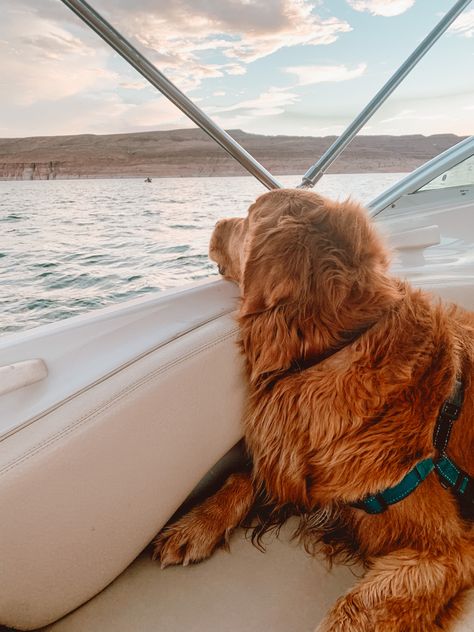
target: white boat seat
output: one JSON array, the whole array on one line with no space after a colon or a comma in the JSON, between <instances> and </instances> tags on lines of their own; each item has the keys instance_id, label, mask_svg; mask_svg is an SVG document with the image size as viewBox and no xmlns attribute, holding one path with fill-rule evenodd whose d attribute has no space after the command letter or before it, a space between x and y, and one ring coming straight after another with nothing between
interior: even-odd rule
<instances>
[{"instance_id":1,"label":"white boat seat","mask_svg":"<svg viewBox=\"0 0 474 632\"><path fill-rule=\"evenodd\" d=\"M104 591L92 600L57 623L47 627L43 632L129 632L134 629L143 632L260 632L267 630L274 632L308 632L314 629L331 605L358 580L350 569L343 566L335 566L330 573L321 560L310 558L301 547L289 541L290 528L285 528L277 541L272 536L267 539L266 553L259 552L239 530L232 539L230 555L221 549L210 559L200 564L186 567L171 567L161 570L159 564L151 561L151 552L147 550L116 580ZM472 632L474 628L474 592L463 618L452 632Z\"/></svg>"},{"instance_id":2,"label":"white boat seat","mask_svg":"<svg viewBox=\"0 0 474 632\"><path fill-rule=\"evenodd\" d=\"M163 345L69 400L39 419L0 441L0 505L2 512L0 535L0 624L23 630L35 629L55 621L97 594L123 571L150 541L204 475L240 438L242 409L245 393L241 362L235 342L237 328L233 316L225 315Z\"/></svg>"}]
</instances>

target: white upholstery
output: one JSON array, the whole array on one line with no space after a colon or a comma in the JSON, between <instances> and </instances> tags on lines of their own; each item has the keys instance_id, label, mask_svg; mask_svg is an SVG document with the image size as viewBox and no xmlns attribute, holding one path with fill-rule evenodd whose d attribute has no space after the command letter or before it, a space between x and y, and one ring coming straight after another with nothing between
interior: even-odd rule
<instances>
[{"instance_id":1,"label":"white upholstery","mask_svg":"<svg viewBox=\"0 0 474 632\"><path fill-rule=\"evenodd\" d=\"M145 552L110 586L93 600L62 620L47 628L44 632L277 632L311 632L333 602L356 581L349 568L339 567L329 574L322 561L309 558L301 548L287 541L288 530L286 526L280 540L267 539L267 553L261 554L240 531L231 539L230 554L220 550L203 563L186 567L170 567L161 571L159 564L151 561L149 551Z\"/></svg>"},{"instance_id":2,"label":"white upholstery","mask_svg":"<svg viewBox=\"0 0 474 632\"><path fill-rule=\"evenodd\" d=\"M231 540L231 554L219 550L207 561L198 565L161 570L158 564L150 560L150 551L144 552L123 574L98 596L62 620L48 627L44 632L262 632L311 632L334 602L357 582L357 578L349 568L336 565L330 573L320 559L311 559L296 543L288 541L289 529L287 524L279 540L267 539L267 552L263 554L256 550L240 530ZM474 632L474 591L460 622L451 632Z\"/></svg>"},{"instance_id":3,"label":"white upholstery","mask_svg":"<svg viewBox=\"0 0 474 632\"><path fill-rule=\"evenodd\" d=\"M236 324L231 316L225 315L173 340L73 398L41 419L23 428L0 443L0 624L22 629L34 629L54 621L94 596L126 568L155 534L205 473L240 437L241 410L245 395L241 373L241 361L235 344Z\"/></svg>"},{"instance_id":4,"label":"white upholstery","mask_svg":"<svg viewBox=\"0 0 474 632\"><path fill-rule=\"evenodd\" d=\"M47 412L132 362L215 319L234 310L238 296L238 289L233 283L222 281L209 281L170 291L157 293L63 320L9 335L0 337L0 367L41 359L47 368L47 378L0 396L0 441L43 416Z\"/></svg>"}]
</instances>

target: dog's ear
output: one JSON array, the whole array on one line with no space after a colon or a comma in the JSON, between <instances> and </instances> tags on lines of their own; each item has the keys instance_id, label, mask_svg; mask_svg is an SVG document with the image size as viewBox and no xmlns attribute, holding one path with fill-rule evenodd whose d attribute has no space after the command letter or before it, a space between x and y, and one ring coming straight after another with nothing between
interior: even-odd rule
<instances>
[{"instance_id":1,"label":"dog's ear","mask_svg":"<svg viewBox=\"0 0 474 632\"><path fill-rule=\"evenodd\" d=\"M313 207L306 208L298 198L273 196L264 204L249 214L249 231L245 258L243 263L241 315L259 313L286 305L297 303L301 305L309 301L313 303L317 297L318 285L324 285L324 292L333 295L333 300L337 302L336 266L328 266L320 256L324 247L324 235L321 231Z\"/></svg>"},{"instance_id":2,"label":"dog's ear","mask_svg":"<svg viewBox=\"0 0 474 632\"><path fill-rule=\"evenodd\" d=\"M300 228L289 222L282 219L272 228L259 226L248 239L246 260L244 260L241 315L258 313L296 301L309 280L308 276L307 254L299 239Z\"/></svg>"},{"instance_id":3,"label":"dog's ear","mask_svg":"<svg viewBox=\"0 0 474 632\"><path fill-rule=\"evenodd\" d=\"M249 210L249 228L243 266L241 316L259 313L285 305L294 304L313 310L326 309L336 314L351 293L356 295L366 283L366 272L384 272L388 265L386 251L375 234L363 209L350 202L342 204L332 203L311 192L282 190L262 196Z\"/></svg>"},{"instance_id":4,"label":"dog's ear","mask_svg":"<svg viewBox=\"0 0 474 632\"><path fill-rule=\"evenodd\" d=\"M317 358L343 342L348 334L373 323L399 296L399 291L385 273L388 261L383 245L374 231L364 210L349 202L343 204L333 203L309 192L282 191L264 196L264 203L251 208L242 264L240 324L243 332L242 345L248 361L249 374L252 380L261 375L288 369L293 363Z\"/></svg>"}]
</instances>

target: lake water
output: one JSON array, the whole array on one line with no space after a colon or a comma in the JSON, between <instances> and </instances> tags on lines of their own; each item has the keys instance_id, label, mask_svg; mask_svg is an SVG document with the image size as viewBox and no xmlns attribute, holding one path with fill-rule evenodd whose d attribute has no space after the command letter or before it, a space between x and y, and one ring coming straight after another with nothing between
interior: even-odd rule
<instances>
[{"instance_id":1,"label":"lake water","mask_svg":"<svg viewBox=\"0 0 474 632\"><path fill-rule=\"evenodd\" d=\"M230 177L226 178L156 178L149 184L140 179L29 181L0 182L0 334L17 331L64 318L151 292L172 288L217 274L216 266L207 258L208 240L218 218L243 215L251 202L265 190L253 177ZM401 174L326 175L316 189L323 194L335 198L352 197L366 203L399 178ZM278 178L287 186L295 186L300 181L296 175Z\"/></svg>"}]
</instances>

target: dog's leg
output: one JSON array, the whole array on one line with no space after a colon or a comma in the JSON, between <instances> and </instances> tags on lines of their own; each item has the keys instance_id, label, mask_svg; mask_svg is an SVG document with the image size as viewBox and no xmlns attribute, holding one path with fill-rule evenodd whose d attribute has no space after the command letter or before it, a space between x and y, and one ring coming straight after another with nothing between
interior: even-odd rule
<instances>
[{"instance_id":1,"label":"dog's leg","mask_svg":"<svg viewBox=\"0 0 474 632\"><path fill-rule=\"evenodd\" d=\"M377 559L365 576L353 590L338 601L330 613L318 627L316 632L432 632L450 629L448 619L449 604L470 580L468 575L472 572L467 565L472 563L472 557L468 563L459 550L454 549L451 555L447 554L439 555L407 549L403 549Z\"/></svg>"},{"instance_id":2,"label":"dog's leg","mask_svg":"<svg viewBox=\"0 0 474 632\"><path fill-rule=\"evenodd\" d=\"M250 474L246 473L238 473L230 476L220 490L163 531L154 542L154 559L159 559L163 568L169 565L178 564L186 565L191 562L197 562L205 559L210 556L217 547L221 545L226 546L231 532L240 524L250 511L255 496Z\"/></svg>"}]
</instances>

